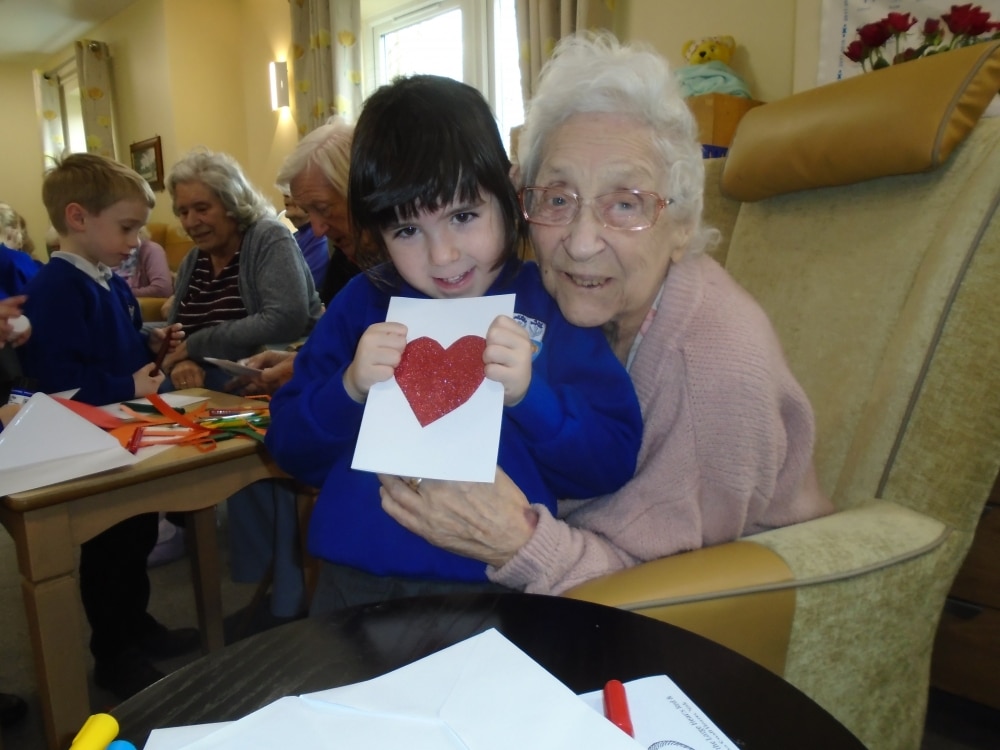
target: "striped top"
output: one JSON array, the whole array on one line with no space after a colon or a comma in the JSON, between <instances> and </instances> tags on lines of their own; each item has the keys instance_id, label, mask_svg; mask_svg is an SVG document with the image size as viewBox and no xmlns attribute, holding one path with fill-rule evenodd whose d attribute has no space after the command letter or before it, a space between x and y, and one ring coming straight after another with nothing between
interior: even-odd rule
<instances>
[{"instance_id":1,"label":"striped top","mask_svg":"<svg viewBox=\"0 0 1000 750\"><path fill-rule=\"evenodd\" d=\"M180 301L177 318L188 335L213 326L225 321L240 320L246 317L248 313L240 294L239 285L239 270L240 254L239 250L218 275L215 275L211 257L208 253L199 251L185 297Z\"/></svg>"}]
</instances>

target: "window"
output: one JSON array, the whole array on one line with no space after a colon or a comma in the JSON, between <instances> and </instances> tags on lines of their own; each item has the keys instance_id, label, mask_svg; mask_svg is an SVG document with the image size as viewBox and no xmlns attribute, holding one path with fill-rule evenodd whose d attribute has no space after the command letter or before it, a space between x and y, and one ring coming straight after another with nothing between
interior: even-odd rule
<instances>
[{"instance_id":1,"label":"window","mask_svg":"<svg viewBox=\"0 0 1000 750\"><path fill-rule=\"evenodd\" d=\"M434 2L407 0L362 0L365 33L362 49L367 74L365 78L365 96L400 75L423 73L447 76L474 86L484 94L493 109L506 146L511 128L523 122L523 114L515 17L515 0L441 0Z\"/></svg>"}]
</instances>

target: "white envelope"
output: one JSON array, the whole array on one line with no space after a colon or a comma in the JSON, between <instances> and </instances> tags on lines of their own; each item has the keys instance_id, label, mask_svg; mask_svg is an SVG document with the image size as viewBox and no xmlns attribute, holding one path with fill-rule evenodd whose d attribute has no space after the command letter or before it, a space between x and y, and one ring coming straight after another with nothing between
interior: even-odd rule
<instances>
[{"instance_id":1,"label":"white envelope","mask_svg":"<svg viewBox=\"0 0 1000 750\"><path fill-rule=\"evenodd\" d=\"M23 405L9 425L0 434L0 496L34 489L132 464L139 459L123 448L117 439L43 393L36 393Z\"/></svg>"},{"instance_id":2,"label":"white envelope","mask_svg":"<svg viewBox=\"0 0 1000 750\"><path fill-rule=\"evenodd\" d=\"M304 750L369 750L373 748L405 747L409 750L596 750L634 750L642 746L594 711L569 689L495 630L489 630L378 678L356 684L301 696L283 698L184 747L189 750L270 750L279 746Z\"/></svg>"}]
</instances>

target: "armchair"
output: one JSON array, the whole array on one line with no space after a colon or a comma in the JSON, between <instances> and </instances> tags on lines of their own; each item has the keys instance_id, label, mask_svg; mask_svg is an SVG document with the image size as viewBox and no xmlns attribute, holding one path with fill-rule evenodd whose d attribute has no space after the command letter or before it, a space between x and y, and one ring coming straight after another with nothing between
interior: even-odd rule
<instances>
[{"instance_id":1,"label":"armchair","mask_svg":"<svg viewBox=\"0 0 1000 750\"><path fill-rule=\"evenodd\" d=\"M832 516L648 563L578 586L566 595L618 606L689 628L735 649L782 675L826 708L873 750L919 749L927 700L931 649L946 594L969 546L1000 465L1000 300L1000 118L977 120L1000 87L1000 41L915 61L815 89L752 110L741 120L727 158L709 164L705 217L729 237L718 255L732 275L759 300L775 324L791 366L812 401L817 421L816 465L821 484L839 509Z\"/></svg>"}]
</instances>

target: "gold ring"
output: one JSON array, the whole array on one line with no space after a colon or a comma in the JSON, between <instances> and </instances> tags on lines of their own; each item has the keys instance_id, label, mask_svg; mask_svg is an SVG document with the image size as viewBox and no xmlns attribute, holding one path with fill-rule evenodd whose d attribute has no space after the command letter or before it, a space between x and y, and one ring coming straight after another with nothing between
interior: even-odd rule
<instances>
[{"instance_id":1,"label":"gold ring","mask_svg":"<svg viewBox=\"0 0 1000 750\"><path fill-rule=\"evenodd\" d=\"M423 478L407 478L403 480L413 491L417 492Z\"/></svg>"}]
</instances>

